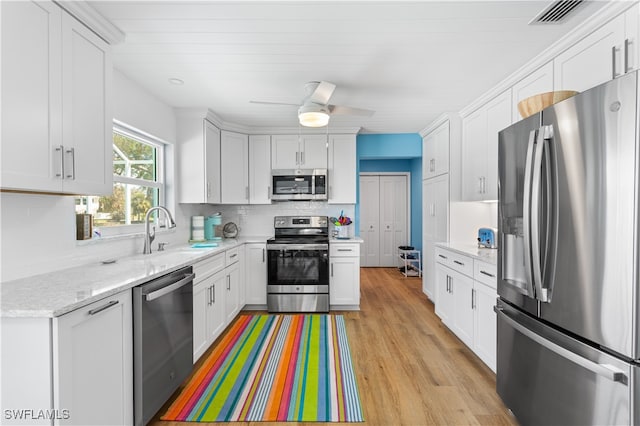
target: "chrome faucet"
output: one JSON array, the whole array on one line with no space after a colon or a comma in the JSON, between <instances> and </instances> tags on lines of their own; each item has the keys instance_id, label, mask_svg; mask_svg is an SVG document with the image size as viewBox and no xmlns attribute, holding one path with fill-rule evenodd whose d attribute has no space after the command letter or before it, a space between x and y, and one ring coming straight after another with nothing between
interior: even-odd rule
<instances>
[{"instance_id":1,"label":"chrome faucet","mask_svg":"<svg viewBox=\"0 0 640 426\"><path fill-rule=\"evenodd\" d=\"M150 231L150 217L153 211L158 210L164 212L169 222L168 229L176 227L176 224L171 214L165 207L161 206L156 206L149 209L146 214L145 219L145 241L144 245L143 254L151 254L151 244L155 238L155 225Z\"/></svg>"}]
</instances>

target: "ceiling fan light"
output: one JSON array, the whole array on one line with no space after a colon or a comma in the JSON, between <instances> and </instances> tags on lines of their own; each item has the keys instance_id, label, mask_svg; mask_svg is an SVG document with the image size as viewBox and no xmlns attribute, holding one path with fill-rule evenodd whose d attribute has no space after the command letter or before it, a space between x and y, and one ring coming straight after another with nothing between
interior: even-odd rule
<instances>
[{"instance_id":1,"label":"ceiling fan light","mask_svg":"<svg viewBox=\"0 0 640 426\"><path fill-rule=\"evenodd\" d=\"M299 122L302 126L311 127L322 127L328 125L329 119L329 115L323 112L304 112L299 114Z\"/></svg>"},{"instance_id":2,"label":"ceiling fan light","mask_svg":"<svg viewBox=\"0 0 640 426\"><path fill-rule=\"evenodd\" d=\"M322 127L328 125L329 119L329 114L326 108L320 105L303 105L298 112L298 116L300 125L307 127Z\"/></svg>"}]
</instances>

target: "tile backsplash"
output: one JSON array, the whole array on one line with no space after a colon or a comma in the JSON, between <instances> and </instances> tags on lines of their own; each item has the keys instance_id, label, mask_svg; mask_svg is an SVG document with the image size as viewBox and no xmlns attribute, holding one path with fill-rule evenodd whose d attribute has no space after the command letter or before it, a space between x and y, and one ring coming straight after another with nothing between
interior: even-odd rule
<instances>
[{"instance_id":1,"label":"tile backsplash","mask_svg":"<svg viewBox=\"0 0 640 426\"><path fill-rule=\"evenodd\" d=\"M238 226L240 236L273 236L274 216L291 216L302 215L306 216L319 215L333 216L337 218L343 210L345 216L354 217L355 205L346 205L332 204L330 205L325 202L313 201L293 201L291 202L277 202L267 205L224 205L206 206L204 210L204 215L209 215L218 212L222 213L222 223L233 222Z\"/></svg>"}]
</instances>

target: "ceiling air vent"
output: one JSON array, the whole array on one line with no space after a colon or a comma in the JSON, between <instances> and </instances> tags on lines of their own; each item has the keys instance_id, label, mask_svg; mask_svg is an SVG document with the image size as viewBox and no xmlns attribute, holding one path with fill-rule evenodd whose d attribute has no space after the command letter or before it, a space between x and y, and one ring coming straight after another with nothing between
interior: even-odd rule
<instances>
[{"instance_id":1,"label":"ceiling air vent","mask_svg":"<svg viewBox=\"0 0 640 426\"><path fill-rule=\"evenodd\" d=\"M564 22L568 15L584 2L584 0L558 0L551 3L543 10L534 17L529 23L530 25L547 24L558 24Z\"/></svg>"}]
</instances>

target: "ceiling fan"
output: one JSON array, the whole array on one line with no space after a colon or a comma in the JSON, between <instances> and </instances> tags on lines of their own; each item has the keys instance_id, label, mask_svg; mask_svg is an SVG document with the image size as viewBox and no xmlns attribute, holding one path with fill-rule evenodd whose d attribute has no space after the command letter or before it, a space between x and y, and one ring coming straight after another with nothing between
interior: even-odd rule
<instances>
[{"instance_id":1,"label":"ceiling fan","mask_svg":"<svg viewBox=\"0 0 640 426\"><path fill-rule=\"evenodd\" d=\"M322 127L328 124L330 115L346 115L371 116L375 113L371 110L329 104L328 102L337 85L324 81L313 81L305 84L306 97L303 99L302 104L297 104L277 102L251 101L251 103L273 105L284 105L297 106L299 123L303 126L310 127Z\"/></svg>"}]
</instances>

